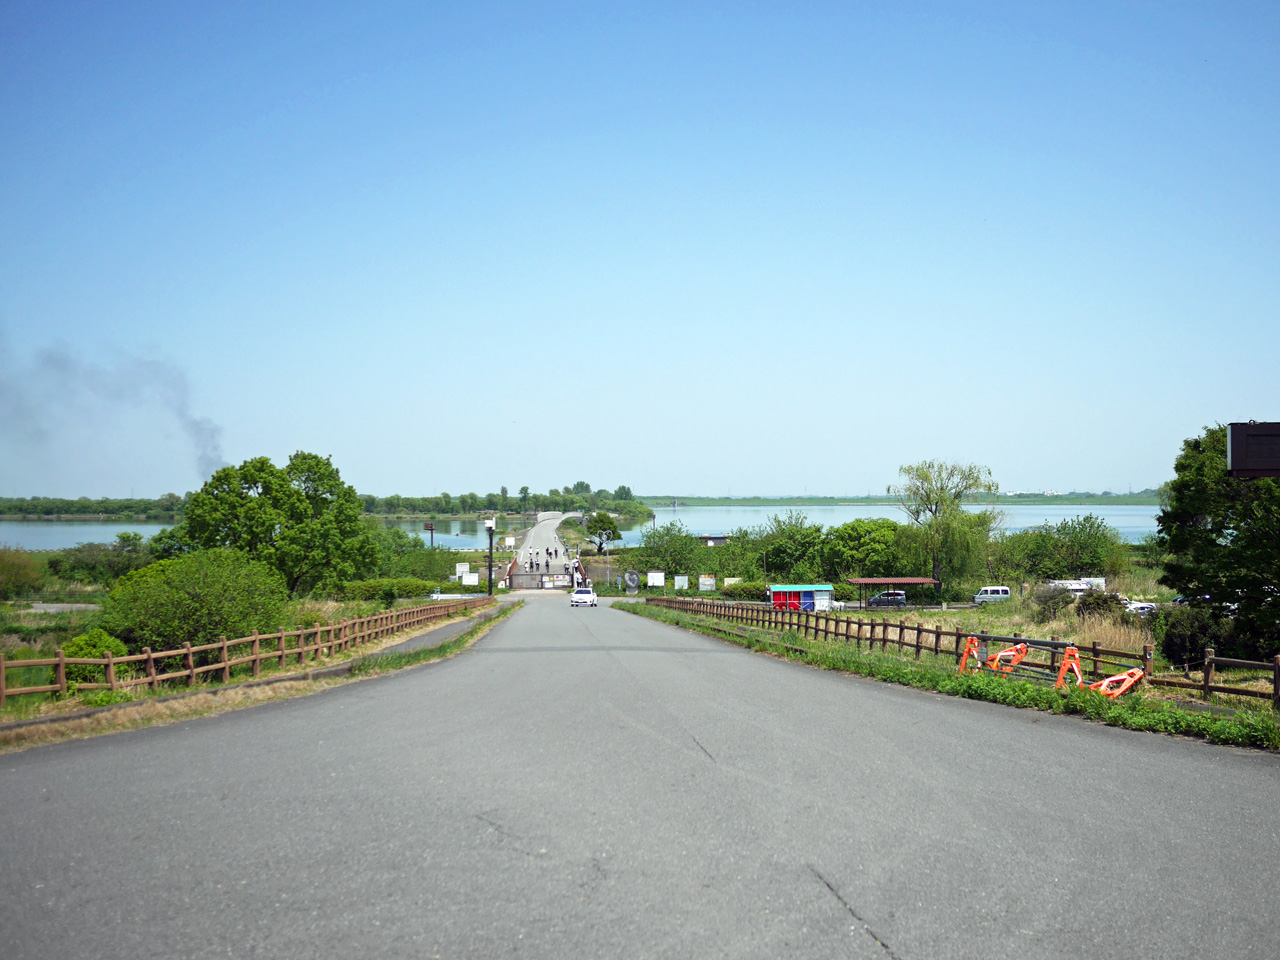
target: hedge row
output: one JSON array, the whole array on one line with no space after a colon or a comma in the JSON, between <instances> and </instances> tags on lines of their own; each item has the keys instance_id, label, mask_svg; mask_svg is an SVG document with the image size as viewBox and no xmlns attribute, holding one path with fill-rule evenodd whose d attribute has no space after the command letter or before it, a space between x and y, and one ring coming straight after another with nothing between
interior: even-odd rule
<instances>
[{"instance_id":1,"label":"hedge row","mask_svg":"<svg viewBox=\"0 0 1280 960\"><path fill-rule=\"evenodd\" d=\"M444 593L478 594L487 592L487 584L467 585L451 582L438 582L409 577L385 578L343 582L336 591L336 599L351 600L378 600L386 596L388 590L392 590L397 598L410 598L427 596L438 591Z\"/></svg>"}]
</instances>

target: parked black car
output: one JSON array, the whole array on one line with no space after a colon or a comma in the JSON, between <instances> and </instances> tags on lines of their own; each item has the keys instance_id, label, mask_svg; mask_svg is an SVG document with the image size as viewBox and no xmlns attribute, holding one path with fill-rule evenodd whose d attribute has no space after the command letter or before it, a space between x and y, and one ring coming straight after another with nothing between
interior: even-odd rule
<instances>
[{"instance_id":1,"label":"parked black car","mask_svg":"<svg viewBox=\"0 0 1280 960\"><path fill-rule=\"evenodd\" d=\"M867 607L905 607L907 603L906 595L904 591L898 590L888 590L880 593L870 598L867 603Z\"/></svg>"}]
</instances>

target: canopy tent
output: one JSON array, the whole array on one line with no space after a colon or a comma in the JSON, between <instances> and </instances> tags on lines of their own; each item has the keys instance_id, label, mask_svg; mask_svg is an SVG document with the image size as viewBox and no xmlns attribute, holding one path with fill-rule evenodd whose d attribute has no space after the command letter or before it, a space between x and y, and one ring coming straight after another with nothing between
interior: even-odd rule
<instances>
[{"instance_id":1,"label":"canopy tent","mask_svg":"<svg viewBox=\"0 0 1280 960\"><path fill-rule=\"evenodd\" d=\"M932 585L940 588L940 580L926 577L866 577L864 578L847 578L847 582L859 588L859 597L861 605L865 608L866 602L866 592L863 588L872 587L893 588L909 586L917 586Z\"/></svg>"}]
</instances>

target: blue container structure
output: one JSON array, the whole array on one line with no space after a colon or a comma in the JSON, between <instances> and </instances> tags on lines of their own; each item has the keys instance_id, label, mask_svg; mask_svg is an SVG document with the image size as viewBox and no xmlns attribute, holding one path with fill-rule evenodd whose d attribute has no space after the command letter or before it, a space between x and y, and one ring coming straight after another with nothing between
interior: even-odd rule
<instances>
[{"instance_id":1,"label":"blue container structure","mask_svg":"<svg viewBox=\"0 0 1280 960\"><path fill-rule=\"evenodd\" d=\"M769 589L773 608L780 610L803 611L830 611L833 592L832 584L817 584L815 585L770 585Z\"/></svg>"}]
</instances>

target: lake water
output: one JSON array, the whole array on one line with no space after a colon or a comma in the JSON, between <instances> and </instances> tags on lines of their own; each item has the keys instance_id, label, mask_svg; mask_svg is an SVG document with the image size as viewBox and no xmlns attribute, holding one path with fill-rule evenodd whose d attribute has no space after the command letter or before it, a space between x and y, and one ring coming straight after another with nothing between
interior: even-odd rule
<instances>
[{"instance_id":1,"label":"lake water","mask_svg":"<svg viewBox=\"0 0 1280 960\"><path fill-rule=\"evenodd\" d=\"M137 532L149 538L171 524L119 521L0 521L0 545L32 550L58 550L89 542L104 543L114 542L118 533L130 531ZM438 519L434 521L434 545L456 549L488 549L488 538L482 522L477 520ZM386 525L397 527L431 542L431 535L422 529L424 521L388 520ZM501 548L501 538L511 531L511 526L500 519L495 538L495 549Z\"/></svg>"},{"instance_id":2,"label":"lake water","mask_svg":"<svg viewBox=\"0 0 1280 960\"><path fill-rule=\"evenodd\" d=\"M901 523L906 521L905 513L895 505L850 505L801 507L753 506L700 506L673 508L667 507L653 508L658 526L678 519L692 533L706 535L724 535L740 528L750 528L766 524L773 515L785 516L790 509L803 513L810 522L832 528L856 519L887 518ZM1004 514L1003 530L1014 532L1047 523L1054 524L1091 513L1117 530L1122 538L1129 542L1139 542L1146 534L1155 532L1159 506L1115 505L1111 506L1058 504L1046 505L1013 504L1001 507ZM638 544L643 533L643 525L623 531L623 544ZM979 511L984 507L968 508Z\"/></svg>"},{"instance_id":3,"label":"lake water","mask_svg":"<svg viewBox=\"0 0 1280 960\"><path fill-rule=\"evenodd\" d=\"M840 505L797 508L770 506L703 506L654 509L658 526L678 519L692 534L723 535L743 527L750 528L765 524L774 515L785 515L790 508L804 513L810 522L832 528L855 519L888 518L902 523L906 518L898 507L889 505ZM36 550L64 549L85 542L113 542L119 532L134 531L148 538L170 524L105 521L0 521L0 545ZM1103 505L1017 505L1002 506L1005 516L1004 529L1011 532L1092 513L1117 530L1125 541L1136 542L1155 530L1159 506ZM481 520L436 519L434 541L437 546L458 549L486 549L489 541ZM423 520L385 522L429 541L430 535L422 529ZM623 530L623 545L639 544L645 525L636 525ZM503 536L515 533L515 526L500 519L494 547L501 549Z\"/></svg>"}]
</instances>

